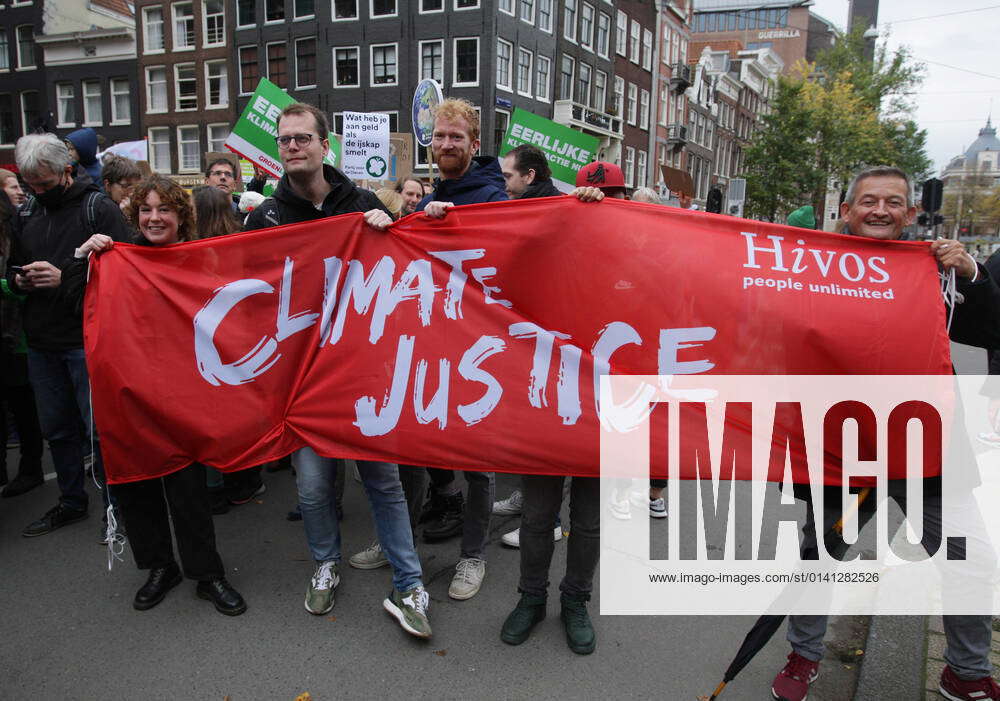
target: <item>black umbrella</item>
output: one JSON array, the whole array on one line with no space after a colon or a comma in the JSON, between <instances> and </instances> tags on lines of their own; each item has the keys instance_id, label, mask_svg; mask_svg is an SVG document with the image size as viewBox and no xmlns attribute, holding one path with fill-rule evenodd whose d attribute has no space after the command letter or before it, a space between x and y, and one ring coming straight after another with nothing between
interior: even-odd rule
<instances>
[{"instance_id":1,"label":"black umbrella","mask_svg":"<svg viewBox=\"0 0 1000 701\"><path fill-rule=\"evenodd\" d=\"M762 615L755 623L745 637L743 642L736 655L724 674L723 680L710 696L700 696L698 701L714 701L724 689L768 642L784 621L787 615ZM860 505L869 495L871 488L864 488L859 493L858 498L850 509L846 511L824 536L824 541L828 542L835 537L834 543L838 549L846 551L842 537L844 522ZM827 551L833 553L833 548Z\"/></svg>"}]
</instances>

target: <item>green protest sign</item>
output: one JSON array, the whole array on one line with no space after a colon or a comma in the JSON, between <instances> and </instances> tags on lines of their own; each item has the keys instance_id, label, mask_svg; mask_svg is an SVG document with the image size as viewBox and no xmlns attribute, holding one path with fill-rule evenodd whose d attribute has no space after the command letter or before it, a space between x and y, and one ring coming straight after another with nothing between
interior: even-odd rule
<instances>
[{"instance_id":1,"label":"green protest sign","mask_svg":"<svg viewBox=\"0 0 1000 701\"><path fill-rule=\"evenodd\" d=\"M234 126L224 145L234 152L279 177L284 174L275 138L277 134L277 119L282 109L296 101L281 88L266 79L262 78L239 119ZM340 162L341 145L333 133L329 133L330 150L323 161L335 166Z\"/></svg>"},{"instance_id":2,"label":"green protest sign","mask_svg":"<svg viewBox=\"0 0 1000 701\"><path fill-rule=\"evenodd\" d=\"M545 154L550 166L554 183L561 191L569 191L574 187L576 174L580 168L596 159L599 142L598 138L583 133L521 109L517 107L514 111L499 154L501 158L518 145L528 143L537 147Z\"/></svg>"}]
</instances>

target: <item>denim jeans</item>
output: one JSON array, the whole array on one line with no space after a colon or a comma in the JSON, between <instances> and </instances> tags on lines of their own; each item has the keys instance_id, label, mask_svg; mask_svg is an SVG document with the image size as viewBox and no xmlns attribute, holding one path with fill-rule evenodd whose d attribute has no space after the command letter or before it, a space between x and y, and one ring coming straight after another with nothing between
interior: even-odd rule
<instances>
[{"instance_id":1,"label":"denim jeans","mask_svg":"<svg viewBox=\"0 0 1000 701\"><path fill-rule=\"evenodd\" d=\"M520 571L519 591L534 596L546 596L549 582L549 571L554 548L553 533L563 499L563 487L564 477L525 475L523 479L523 501L520 537ZM584 595L589 597L600 552L600 521L599 478L572 477L570 489L570 536L568 546L566 572L559 589L568 595Z\"/></svg>"},{"instance_id":2,"label":"denim jeans","mask_svg":"<svg viewBox=\"0 0 1000 701\"><path fill-rule=\"evenodd\" d=\"M357 460L357 464L365 491L372 509L378 539L393 570L393 584L398 591L403 592L422 584L421 565L413 543L407 506L396 465L391 463ZM308 544L313 558L317 563L341 560L341 540L339 523L336 512L334 493L335 476L338 460L319 456L309 447L294 452L292 460L297 474L298 497Z\"/></svg>"},{"instance_id":3,"label":"denim jeans","mask_svg":"<svg viewBox=\"0 0 1000 701\"><path fill-rule=\"evenodd\" d=\"M104 487L104 472L97 433L93 425L91 413L89 379L83 348L63 351L39 351L28 348L29 375L36 397L41 429L51 451L61 495L61 503L71 509L84 510L88 507L88 496L85 489L84 446L93 445L93 469L96 480ZM101 488L105 508L109 502L108 489Z\"/></svg>"}]
</instances>

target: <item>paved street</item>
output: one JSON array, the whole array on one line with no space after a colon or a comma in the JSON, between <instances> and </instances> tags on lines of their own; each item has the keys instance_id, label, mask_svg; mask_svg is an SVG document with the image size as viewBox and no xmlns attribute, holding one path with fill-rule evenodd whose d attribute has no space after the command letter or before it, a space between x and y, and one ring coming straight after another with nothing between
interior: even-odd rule
<instances>
[{"instance_id":1,"label":"paved street","mask_svg":"<svg viewBox=\"0 0 1000 701\"><path fill-rule=\"evenodd\" d=\"M217 614L208 602L195 598L193 582L184 582L157 607L141 614L131 608L131 599L145 578L135 567L128 550L109 574L105 548L97 544L99 514L49 535L29 540L19 530L57 501L55 481L20 498L0 501L0 589L3 593L3 633L0 637L0 699L39 699L291 699L307 690L315 700L385 696L421 698L559 698L652 697L689 700L712 691L752 621L750 617L596 617L598 644L595 654L581 658L567 650L558 616L558 594L553 583L549 615L526 644L513 648L499 641L499 626L516 600L518 553L499 545L500 535L516 525L518 519L495 519L486 581L480 594L467 602L450 601L446 593L458 551L457 542L419 546L432 600L430 616L435 636L427 643L408 637L380 607L391 583L388 568L368 572L344 568L336 606L330 616L314 617L304 610L302 600L312 569L300 523L286 522L284 515L294 501L294 478L287 472L266 475L269 491L260 499L216 518L218 543L232 582L248 600L249 612L234 619ZM864 642L864 626L845 618L831 627L831 650L809 698L824 701L851 699L858 666L841 664L834 649L847 657ZM769 684L788 651L781 631L728 689L720 701L770 699ZM374 531L360 485L349 479L345 499L344 558L369 543ZM498 495L505 496L513 489L517 478L505 475L498 478ZM557 544L553 581L564 566L565 542Z\"/></svg>"}]
</instances>

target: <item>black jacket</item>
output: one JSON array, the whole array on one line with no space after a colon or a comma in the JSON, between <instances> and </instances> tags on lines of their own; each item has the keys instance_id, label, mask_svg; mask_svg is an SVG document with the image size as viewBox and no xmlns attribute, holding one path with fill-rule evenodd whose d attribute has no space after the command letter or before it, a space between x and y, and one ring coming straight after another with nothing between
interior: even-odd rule
<instances>
[{"instance_id":1,"label":"black jacket","mask_svg":"<svg viewBox=\"0 0 1000 701\"><path fill-rule=\"evenodd\" d=\"M297 195L293 190L286 175L281 178L272 197L268 198L250 213L244 226L244 231L260 229L285 224L301 222L353 212L364 212L374 209L380 209L389 213L379 199L370 191L358 187L338 170L328 165L323 165L324 176L332 188L319 209L307 200Z\"/></svg>"},{"instance_id":2,"label":"black jacket","mask_svg":"<svg viewBox=\"0 0 1000 701\"><path fill-rule=\"evenodd\" d=\"M13 223L12 244L9 264L21 266L32 262L46 261L63 270L71 266L75 249L95 233L106 234L116 241L129 241L134 234L117 205L99 190L89 177L81 176L68 188L57 207L46 209L34 198L20 207ZM16 286L14 271L6 270L6 280L13 291L27 296L23 310L24 329L29 348L43 351L59 351L83 348L82 318L79 306L65 284L57 288L24 291ZM93 216L89 217L85 211L87 204L93 204ZM90 192L99 193L94 199L87 196Z\"/></svg>"},{"instance_id":3,"label":"black jacket","mask_svg":"<svg viewBox=\"0 0 1000 701\"><path fill-rule=\"evenodd\" d=\"M564 195L554 185L551 179L545 179L541 180L537 180L529 185L525 190L517 199L526 199L546 197L559 196Z\"/></svg>"}]
</instances>

